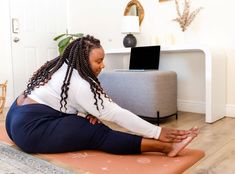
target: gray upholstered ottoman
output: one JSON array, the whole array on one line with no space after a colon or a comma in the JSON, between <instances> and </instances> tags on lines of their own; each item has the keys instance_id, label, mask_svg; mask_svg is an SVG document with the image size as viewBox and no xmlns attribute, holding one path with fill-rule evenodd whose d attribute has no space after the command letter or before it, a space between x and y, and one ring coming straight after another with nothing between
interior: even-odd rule
<instances>
[{"instance_id":1,"label":"gray upholstered ottoman","mask_svg":"<svg viewBox=\"0 0 235 174\"><path fill-rule=\"evenodd\" d=\"M122 107L127 109L138 115L151 122L158 123L160 119L175 115L177 119L177 76L175 72L171 71L145 71L141 72L129 71L120 72L111 71L107 72L102 72L99 77L101 84L105 91L110 97L112 100Z\"/></svg>"}]
</instances>

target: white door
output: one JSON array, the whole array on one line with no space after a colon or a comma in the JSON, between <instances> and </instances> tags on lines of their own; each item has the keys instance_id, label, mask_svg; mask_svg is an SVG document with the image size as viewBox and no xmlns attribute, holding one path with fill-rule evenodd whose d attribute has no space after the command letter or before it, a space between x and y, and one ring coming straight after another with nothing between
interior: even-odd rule
<instances>
[{"instance_id":1,"label":"white door","mask_svg":"<svg viewBox=\"0 0 235 174\"><path fill-rule=\"evenodd\" d=\"M52 39L56 36L62 33L65 33L67 24L67 5L66 0L10 0L11 15L12 27L12 54L13 70L14 92L14 97L18 96L19 94L23 92L26 88L27 83L33 72L48 60L52 59L58 55L57 48L57 43Z\"/></svg>"}]
</instances>

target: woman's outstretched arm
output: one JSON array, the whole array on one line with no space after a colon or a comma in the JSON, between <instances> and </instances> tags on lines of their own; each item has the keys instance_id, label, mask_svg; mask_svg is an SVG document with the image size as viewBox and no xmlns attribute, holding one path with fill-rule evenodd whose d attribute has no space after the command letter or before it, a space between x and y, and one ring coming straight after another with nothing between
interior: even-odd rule
<instances>
[{"instance_id":1,"label":"woman's outstretched arm","mask_svg":"<svg viewBox=\"0 0 235 174\"><path fill-rule=\"evenodd\" d=\"M99 119L101 119L113 122L125 128L138 135L148 138L152 138L167 142L177 142L181 141L186 138L190 132L189 130L178 130L166 128L162 128L158 126L152 124L142 119L138 116L131 112L123 108L101 95L103 102L103 108L99 99L98 101L99 111L94 104L95 100L94 101L94 96L90 89L90 85L84 80L77 88L77 94L74 94L76 98L77 104L82 107L85 111Z\"/></svg>"}]
</instances>

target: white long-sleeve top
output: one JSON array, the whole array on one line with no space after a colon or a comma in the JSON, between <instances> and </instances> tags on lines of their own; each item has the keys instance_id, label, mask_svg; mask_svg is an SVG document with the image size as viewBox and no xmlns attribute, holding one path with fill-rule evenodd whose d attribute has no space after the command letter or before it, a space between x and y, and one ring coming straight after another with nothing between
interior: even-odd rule
<instances>
[{"instance_id":1,"label":"white long-sleeve top","mask_svg":"<svg viewBox=\"0 0 235 174\"><path fill-rule=\"evenodd\" d=\"M94 105L95 100L90 88L90 84L86 80L82 79L76 70L74 70L71 79L69 87L67 102L67 110L62 110L63 112L71 114L75 114L79 113L90 114L98 118L99 119L114 122L119 125L127 129L136 134L149 138L153 138L158 139L160 135L161 131L161 127L152 124L142 119L133 113L123 108L101 95L102 100L103 98L103 103L104 109L101 105L101 101L98 99L99 110L97 110L96 105ZM66 73L67 67L65 63L58 71L53 74L51 80L43 86L34 89L28 97L29 97L39 103L49 106L54 109L60 111L60 100L61 88Z\"/></svg>"}]
</instances>

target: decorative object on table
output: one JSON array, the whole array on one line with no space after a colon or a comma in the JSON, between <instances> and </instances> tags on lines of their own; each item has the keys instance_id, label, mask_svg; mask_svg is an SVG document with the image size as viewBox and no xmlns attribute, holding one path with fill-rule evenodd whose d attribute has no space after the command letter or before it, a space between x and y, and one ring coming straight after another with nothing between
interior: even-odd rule
<instances>
[{"instance_id":1,"label":"decorative object on table","mask_svg":"<svg viewBox=\"0 0 235 174\"><path fill-rule=\"evenodd\" d=\"M139 18L139 26L141 26L141 24L144 18L144 9L140 2L137 0L131 0L127 5L124 12L124 16L132 15L134 16L138 16Z\"/></svg>"},{"instance_id":2,"label":"decorative object on table","mask_svg":"<svg viewBox=\"0 0 235 174\"><path fill-rule=\"evenodd\" d=\"M123 43L124 47L135 47L137 43L137 41L134 35L132 34L134 33L138 33L140 32L139 25L139 21L138 16L123 16L122 26L121 31L122 33L127 34L124 38Z\"/></svg>"},{"instance_id":3,"label":"decorative object on table","mask_svg":"<svg viewBox=\"0 0 235 174\"><path fill-rule=\"evenodd\" d=\"M67 30L66 33L60 35L55 37L53 40L56 41L61 40L58 43L58 48L60 55L62 55L65 49L69 44L70 43L74 40L83 36L83 33L69 34Z\"/></svg>"},{"instance_id":4,"label":"decorative object on table","mask_svg":"<svg viewBox=\"0 0 235 174\"><path fill-rule=\"evenodd\" d=\"M1 89L0 98L0 113L4 112L3 111L6 100L6 95L7 85L7 81L6 81L2 84L0 84L0 91Z\"/></svg>"},{"instance_id":5,"label":"decorative object on table","mask_svg":"<svg viewBox=\"0 0 235 174\"><path fill-rule=\"evenodd\" d=\"M201 7L200 7L196 9L191 12L190 11L190 0L184 0L184 3L182 3L183 7L183 11L180 10L181 8L179 4L179 2L182 0L175 0L176 9L178 17L172 20L178 22L180 26L182 31L184 32L187 28L192 22L196 16L200 11L203 8Z\"/></svg>"}]
</instances>

